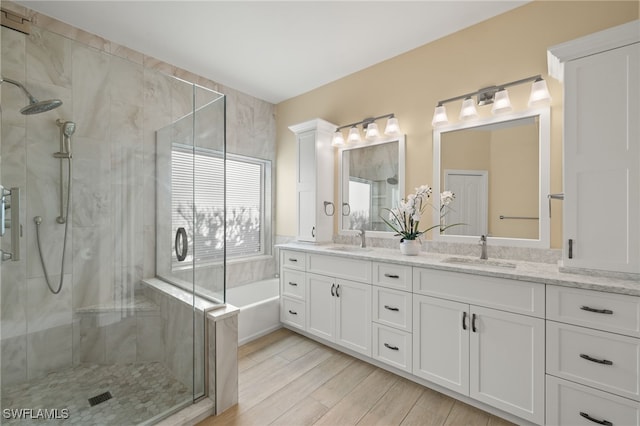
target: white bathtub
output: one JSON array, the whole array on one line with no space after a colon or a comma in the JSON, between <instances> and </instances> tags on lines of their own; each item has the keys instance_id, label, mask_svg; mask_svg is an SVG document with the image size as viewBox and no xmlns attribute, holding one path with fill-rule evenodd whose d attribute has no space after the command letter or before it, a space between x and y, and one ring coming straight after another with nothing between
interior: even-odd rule
<instances>
[{"instance_id":1,"label":"white bathtub","mask_svg":"<svg viewBox=\"0 0 640 426\"><path fill-rule=\"evenodd\" d=\"M281 327L279 315L279 280L274 278L227 289L226 299L228 303L240 308L238 323L238 343L241 345L271 332Z\"/></svg>"}]
</instances>

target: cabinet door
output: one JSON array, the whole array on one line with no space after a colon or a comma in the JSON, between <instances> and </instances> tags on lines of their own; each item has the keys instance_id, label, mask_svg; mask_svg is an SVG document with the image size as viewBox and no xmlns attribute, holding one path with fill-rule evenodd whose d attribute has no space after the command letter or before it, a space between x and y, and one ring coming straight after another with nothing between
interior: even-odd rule
<instances>
[{"instance_id":1,"label":"cabinet door","mask_svg":"<svg viewBox=\"0 0 640 426\"><path fill-rule=\"evenodd\" d=\"M638 191L640 174L640 43L631 45L567 62L565 66L565 86L564 183L565 201L563 226L564 230L564 264L568 266L628 272L640 272L640 195Z\"/></svg>"},{"instance_id":2,"label":"cabinet door","mask_svg":"<svg viewBox=\"0 0 640 426\"><path fill-rule=\"evenodd\" d=\"M336 343L353 350L371 357L371 285L343 280L336 280L336 289L335 293L337 315L336 324Z\"/></svg>"},{"instance_id":3,"label":"cabinet door","mask_svg":"<svg viewBox=\"0 0 640 426\"><path fill-rule=\"evenodd\" d=\"M465 395L469 394L469 328L468 313L469 305L461 303L426 296L414 295L413 300L413 353L413 374Z\"/></svg>"},{"instance_id":4,"label":"cabinet door","mask_svg":"<svg viewBox=\"0 0 640 426\"><path fill-rule=\"evenodd\" d=\"M507 312L473 306L471 310L470 339L470 397L538 424L543 424L544 418L545 320Z\"/></svg>"},{"instance_id":5,"label":"cabinet door","mask_svg":"<svg viewBox=\"0 0 640 426\"><path fill-rule=\"evenodd\" d=\"M335 333L335 284L332 278L314 274L306 273L306 304L307 308L306 317L306 330L310 333L333 342Z\"/></svg>"},{"instance_id":6,"label":"cabinet door","mask_svg":"<svg viewBox=\"0 0 640 426\"><path fill-rule=\"evenodd\" d=\"M298 240L307 241L315 241L316 213L316 131L310 131L298 135L298 148L297 152L298 158L296 193L297 212L298 224Z\"/></svg>"}]
</instances>

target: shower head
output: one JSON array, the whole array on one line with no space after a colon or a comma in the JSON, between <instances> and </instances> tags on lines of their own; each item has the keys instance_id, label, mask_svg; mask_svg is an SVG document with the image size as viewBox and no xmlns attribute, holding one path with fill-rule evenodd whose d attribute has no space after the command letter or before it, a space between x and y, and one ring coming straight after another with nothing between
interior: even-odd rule
<instances>
[{"instance_id":1,"label":"shower head","mask_svg":"<svg viewBox=\"0 0 640 426\"><path fill-rule=\"evenodd\" d=\"M29 115L36 114L48 111L56 108L62 105L62 101L58 99L50 99L52 100L39 101L32 103L25 107L19 111L24 115Z\"/></svg>"},{"instance_id":2,"label":"shower head","mask_svg":"<svg viewBox=\"0 0 640 426\"><path fill-rule=\"evenodd\" d=\"M28 105L20 110L21 114L28 115L35 114L48 111L58 107L62 105L62 101L58 99L47 100L43 101L39 101L31 95L31 93L20 83L14 80L2 77L0 79L0 83L5 82L12 84L20 88L29 99L29 105Z\"/></svg>"}]
</instances>

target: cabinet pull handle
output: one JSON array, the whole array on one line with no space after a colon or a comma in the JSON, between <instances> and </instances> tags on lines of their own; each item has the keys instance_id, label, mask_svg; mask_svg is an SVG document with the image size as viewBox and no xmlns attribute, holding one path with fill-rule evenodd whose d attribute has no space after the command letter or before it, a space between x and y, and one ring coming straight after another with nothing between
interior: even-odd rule
<instances>
[{"instance_id":1,"label":"cabinet pull handle","mask_svg":"<svg viewBox=\"0 0 640 426\"><path fill-rule=\"evenodd\" d=\"M293 258L289 258L289 261L292 262L296 263L298 260L299 259Z\"/></svg>"},{"instance_id":2,"label":"cabinet pull handle","mask_svg":"<svg viewBox=\"0 0 640 426\"><path fill-rule=\"evenodd\" d=\"M609 365L613 365L613 362L609 360L604 359L600 359L594 358L588 355L584 354L580 354L580 358L596 363L600 364Z\"/></svg>"},{"instance_id":3,"label":"cabinet pull handle","mask_svg":"<svg viewBox=\"0 0 640 426\"><path fill-rule=\"evenodd\" d=\"M298 284L294 282L289 282L288 284L292 286L297 286Z\"/></svg>"},{"instance_id":4,"label":"cabinet pull handle","mask_svg":"<svg viewBox=\"0 0 640 426\"><path fill-rule=\"evenodd\" d=\"M463 330L467 330L466 322L467 312L465 311L463 312L462 321L462 326Z\"/></svg>"},{"instance_id":5,"label":"cabinet pull handle","mask_svg":"<svg viewBox=\"0 0 640 426\"><path fill-rule=\"evenodd\" d=\"M391 350L397 351L400 349L396 346L393 346L387 343L384 343L384 346L387 348Z\"/></svg>"},{"instance_id":6,"label":"cabinet pull handle","mask_svg":"<svg viewBox=\"0 0 640 426\"><path fill-rule=\"evenodd\" d=\"M477 332L476 321L477 316L474 312L472 315L472 332Z\"/></svg>"},{"instance_id":7,"label":"cabinet pull handle","mask_svg":"<svg viewBox=\"0 0 640 426\"><path fill-rule=\"evenodd\" d=\"M339 298L340 296L339 291L340 285L338 285L336 286L336 290L335 292L337 297Z\"/></svg>"},{"instance_id":8,"label":"cabinet pull handle","mask_svg":"<svg viewBox=\"0 0 640 426\"><path fill-rule=\"evenodd\" d=\"M610 315L613 314L613 311L608 309L600 309L592 308L588 306L581 306L580 309L585 311L602 314L606 314Z\"/></svg>"},{"instance_id":9,"label":"cabinet pull handle","mask_svg":"<svg viewBox=\"0 0 640 426\"><path fill-rule=\"evenodd\" d=\"M399 311L399 308L395 307L392 307L388 305L384 305L384 308L391 311Z\"/></svg>"},{"instance_id":10,"label":"cabinet pull handle","mask_svg":"<svg viewBox=\"0 0 640 426\"><path fill-rule=\"evenodd\" d=\"M294 311L290 310L288 312L293 315L297 315L298 313Z\"/></svg>"},{"instance_id":11,"label":"cabinet pull handle","mask_svg":"<svg viewBox=\"0 0 640 426\"><path fill-rule=\"evenodd\" d=\"M568 239L568 258L571 259L573 258L573 239Z\"/></svg>"},{"instance_id":12,"label":"cabinet pull handle","mask_svg":"<svg viewBox=\"0 0 640 426\"><path fill-rule=\"evenodd\" d=\"M606 426L613 426L613 423L610 422L606 420L598 420L592 417L588 414L584 412L579 412L579 413L582 417L587 419L595 423Z\"/></svg>"},{"instance_id":13,"label":"cabinet pull handle","mask_svg":"<svg viewBox=\"0 0 640 426\"><path fill-rule=\"evenodd\" d=\"M398 279L399 277L399 275L386 273L383 275L388 278Z\"/></svg>"},{"instance_id":14,"label":"cabinet pull handle","mask_svg":"<svg viewBox=\"0 0 640 426\"><path fill-rule=\"evenodd\" d=\"M331 295L334 296L335 296L335 284L332 284L331 289Z\"/></svg>"},{"instance_id":15,"label":"cabinet pull handle","mask_svg":"<svg viewBox=\"0 0 640 426\"><path fill-rule=\"evenodd\" d=\"M312 227L312 229L311 233L313 238L315 238L315 227L316 226Z\"/></svg>"}]
</instances>

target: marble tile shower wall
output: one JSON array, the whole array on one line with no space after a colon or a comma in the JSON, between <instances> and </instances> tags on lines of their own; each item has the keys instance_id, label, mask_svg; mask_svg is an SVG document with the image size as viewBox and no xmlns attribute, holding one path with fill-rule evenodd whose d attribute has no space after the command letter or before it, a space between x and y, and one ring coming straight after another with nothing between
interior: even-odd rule
<instances>
[{"instance_id":1,"label":"marble tile shower wall","mask_svg":"<svg viewBox=\"0 0 640 426\"><path fill-rule=\"evenodd\" d=\"M39 98L60 98L65 104L56 110L41 115L23 116L18 111L26 103L23 94L5 87L2 91L2 180L4 185L23 187L21 220L24 228L20 262L4 262L2 272L1 317L2 385L39 377L53 370L70 366L82 359L81 347L91 347L78 330L80 319L75 312L91 307L110 307L126 320L133 310L123 308L132 304L142 278L155 276L155 211L147 206L155 206L155 132L190 111L192 90L189 86L165 75L170 73L227 95L227 151L275 160L275 131L274 106L199 77L5 1L2 6L32 17L32 32L28 36L2 27L2 75L23 82ZM40 214L44 219L41 231L44 258L54 282L59 279L61 244L65 227L56 224L59 190L59 162L52 157L59 144L56 118L77 122L77 129L73 137L73 191L63 291L54 296L47 289L37 252L33 217ZM276 269L274 259L255 262L256 268L233 264L228 268L229 284L272 276ZM149 337L135 331L138 327L121 327L117 332L106 328L105 341L113 345L113 351L137 338L139 349ZM131 346L121 349L130 354ZM8 238L2 238L5 250ZM140 359L148 355L136 353Z\"/></svg>"}]
</instances>

